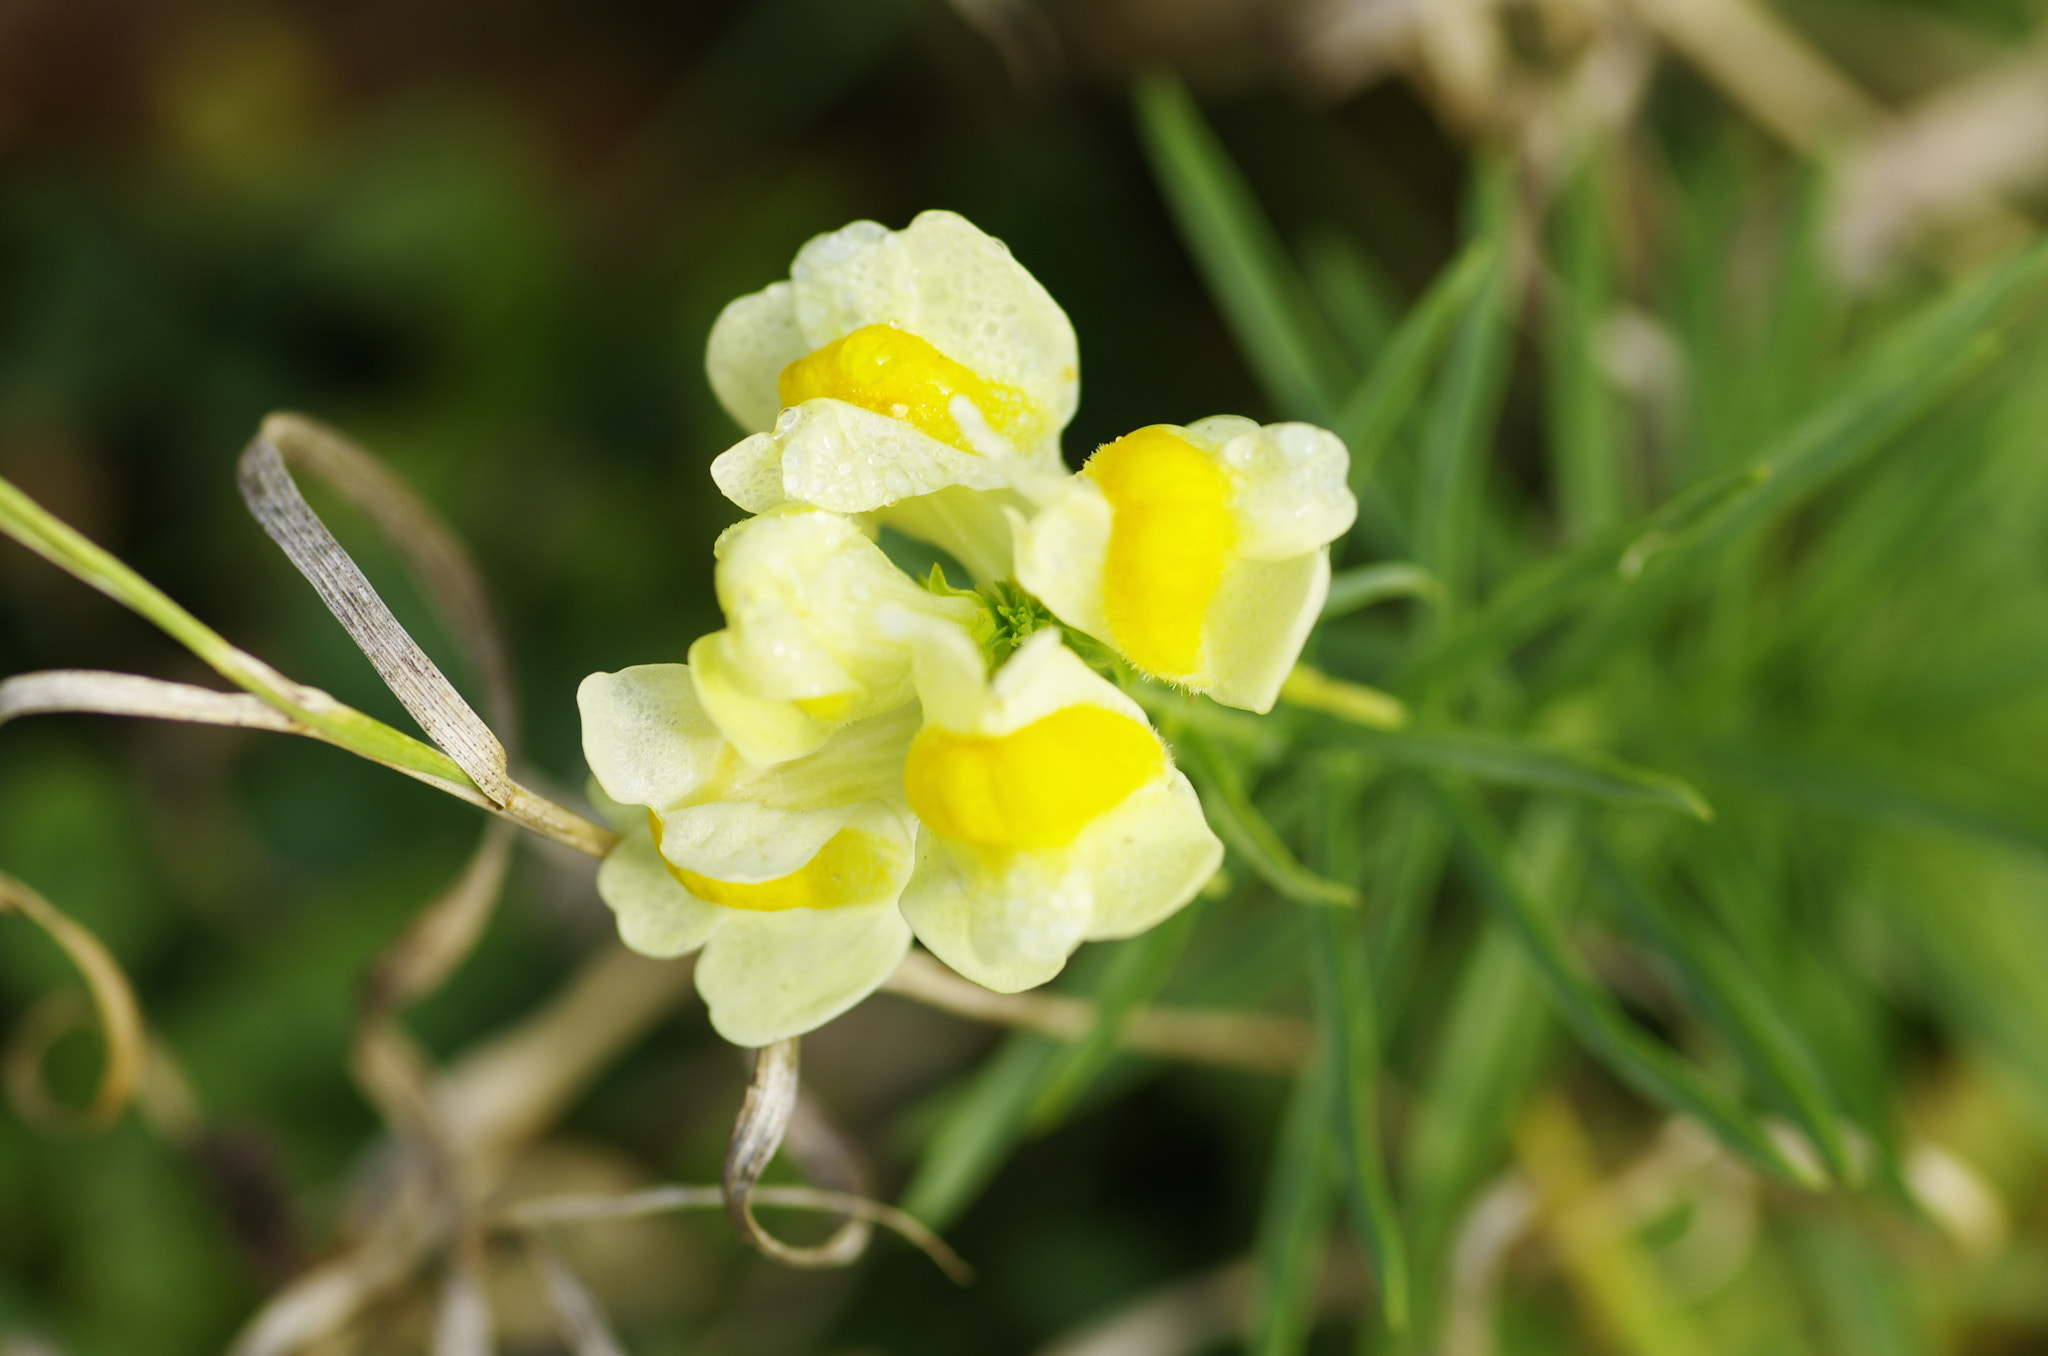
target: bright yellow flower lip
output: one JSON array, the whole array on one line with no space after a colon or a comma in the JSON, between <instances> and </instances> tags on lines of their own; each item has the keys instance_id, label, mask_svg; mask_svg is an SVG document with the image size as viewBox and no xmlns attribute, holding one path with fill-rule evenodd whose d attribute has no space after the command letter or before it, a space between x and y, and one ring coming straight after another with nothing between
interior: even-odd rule
<instances>
[{"instance_id":1,"label":"bright yellow flower lip","mask_svg":"<svg viewBox=\"0 0 2048 1356\"><path fill-rule=\"evenodd\" d=\"M932 832L946 838L994 849L1056 848L1072 841L1086 826L1161 774L1166 763L1160 741L1145 725L1121 714L1091 704L1063 708L1003 736L969 735L929 726L912 742L905 768L905 787L912 810Z\"/></svg>"},{"instance_id":2,"label":"bright yellow flower lip","mask_svg":"<svg viewBox=\"0 0 2048 1356\"><path fill-rule=\"evenodd\" d=\"M792 873L764 882L728 882L692 872L665 861L668 872L694 896L709 903L756 912L777 912L794 908L829 909L871 901L889 892L892 874L888 845L872 834L848 827L826 842L811 860ZM662 839L661 817L650 809L647 817L658 853Z\"/></svg>"},{"instance_id":3,"label":"bright yellow flower lip","mask_svg":"<svg viewBox=\"0 0 2048 1356\"><path fill-rule=\"evenodd\" d=\"M920 337L891 322L864 326L786 366L778 378L778 392L784 407L799 405L810 399L832 398L908 423L933 438L972 455L980 451L960 428L951 408L954 397L966 397L992 429L1014 443L1027 442L1044 419L1029 397L1018 388L985 379Z\"/></svg>"},{"instance_id":4,"label":"bright yellow flower lip","mask_svg":"<svg viewBox=\"0 0 2048 1356\"><path fill-rule=\"evenodd\" d=\"M1220 465L1168 427L1151 425L1100 447L1083 469L1115 510L1105 564L1103 603L1114 641L1139 668L1166 679L1185 679L1203 668L1204 621L1238 537L1229 502L1233 485Z\"/></svg>"}]
</instances>

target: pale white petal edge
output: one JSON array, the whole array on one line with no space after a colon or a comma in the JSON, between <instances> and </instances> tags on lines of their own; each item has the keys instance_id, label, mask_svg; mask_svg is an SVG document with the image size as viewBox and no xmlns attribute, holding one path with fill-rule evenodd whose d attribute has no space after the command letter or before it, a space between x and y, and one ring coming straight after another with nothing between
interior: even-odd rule
<instances>
[{"instance_id":1,"label":"pale white petal edge","mask_svg":"<svg viewBox=\"0 0 2048 1356\"><path fill-rule=\"evenodd\" d=\"M750 884L780 879L802 868L853 818L861 803L830 805L812 809L771 807L752 800L722 800L661 812L661 855L678 868L721 881Z\"/></svg>"},{"instance_id":2,"label":"pale white petal edge","mask_svg":"<svg viewBox=\"0 0 2048 1356\"><path fill-rule=\"evenodd\" d=\"M1349 452L1333 432L1305 423L1280 423L1243 432L1223 445L1218 454L1237 484L1231 506L1239 525L1238 551L1252 559L1278 561L1322 547L1349 529L1356 518L1357 504L1348 484Z\"/></svg>"},{"instance_id":3,"label":"pale white petal edge","mask_svg":"<svg viewBox=\"0 0 2048 1356\"><path fill-rule=\"evenodd\" d=\"M901 899L902 914L919 939L932 953L962 976L995 992L1010 993L1034 987L1054 977L1087 934L1095 904L1087 872L1069 867L1066 851L993 853L944 839L927 831L920 834L917 865Z\"/></svg>"},{"instance_id":4,"label":"pale white petal edge","mask_svg":"<svg viewBox=\"0 0 2048 1356\"><path fill-rule=\"evenodd\" d=\"M1099 639L1111 637L1104 602L1106 563L1115 511L1092 479L1077 475L1069 480L1059 495L1030 519L1014 518L1016 579L1061 621Z\"/></svg>"},{"instance_id":5,"label":"pale white petal edge","mask_svg":"<svg viewBox=\"0 0 2048 1356\"><path fill-rule=\"evenodd\" d=\"M1199 800L1184 774L1174 771L1142 788L1085 830L1072 847L1075 864L1090 876L1095 904L1084 938L1092 941L1129 937L1150 929L1185 905L1215 873L1223 857L1223 845L1207 824Z\"/></svg>"},{"instance_id":6,"label":"pale white petal edge","mask_svg":"<svg viewBox=\"0 0 2048 1356\"><path fill-rule=\"evenodd\" d=\"M901 233L864 220L806 243L791 267L796 313L807 342L815 349L870 324L896 322L984 377L1019 388L1048 412L1055 430L1069 421L1078 402L1078 349L1072 325L1061 308L1003 244L955 213L937 210L920 213Z\"/></svg>"},{"instance_id":7,"label":"pale white petal edge","mask_svg":"<svg viewBox=\"0 0 2048 1356\"><path fill-rule=\"evenodd\" d=\"M688 666L679 664L653 664L588 675L577 689L585 759L604 791L619 803L660 808L676 803L698 788L711 773L723 741L698 701Z\"/></svg>"},{"instance_id":8,"label":"pale white petal edge","mask_svg":"<svg viewBox=\"0 0 2048 1356\"><path fill-rule=\"evenodd\" d=\"M1330 576L1327 548L1322 548L1282 561L1236 560L1227 568L1205 622L1207 664L1215 678L1202 690L1219 703L1262 713L1271 710L1283 682L1294 666L1327 596Z\"/></svg>"},{"instance_id":9,"label":"pale white petal edge","mask_svg":"<svg viewBox=\"0 0 2048 1356\"><path fill-rule=\"evenodd\" d=\"M909 946L912 932L892 901L824 910L792 909L775 912L723 911L728 915L699 960L694 980L707 1005L712 1026L727 1040L741 1046L762 1046L808 1032L846 1011L878 988L900 963Z\"/></svg>"},{"instance_id":10,"label":"pale white petal edge","mask_svg":"<svg viewBox=\"0 0 2048 1356\"><path fill-rule=\"evenodd\" d=\"M654 846L649 828L644 822L611 850L598 869L596 884L601 899L614 912L621 940L632 950L654 958L672 958L696 949L712 936L730 911L696 899L671 875Z\"/></svg>"},{"instance_id":11,"label":"pale white petal edge","mask_svg":"<svg viewBox=\"0 0 2048 1356\"><path fill-rule=\"evenodd\" d=\"M783 486L781 443L771 432L759 432L751 435L714 459L710 467L710 474L716 486L730 501L751 514L764 514L791 502Z\"/></svg>"},{"instance_id":12,"label":"pale white petal edge","mask_svg":"<svg viewBox=\"0 0 2048 1356\"><path fill-rule=\"evenodd\" d=\"M728 303L714 322L707 342L705 360L708 379L719 401L740 426L752 432L765 432L773 426L781 406L778 385L783 368L812 351L799 329L794 294L790 283L783 281Z\"/></svg>"},{"instance_id":13,"label":"pale white petal edge","mask_svg":"<svg viewBox=\"0 0 2048 1356\"><path fill-rule=\"evenodd\" d=\"M734 675L725 654L724 632L715 632L694 641L687 655L695 693L703 710L743 759L762 768L810 754L825 743L833 728L815 720L793 702L760 696L754 687Z\"/></svg>"},{"instance_id":14,"label":"pale white petal edge","mask_svg":"<svg viewBox=\"0 0 2048 1356\"><path fill-rule=\"evenodd\" d=\"M771 437L780 445L782 489L789 499L842 513L867 512L956 485L982 490L1004 489L1008 483L1002 462L940 442L908 422L835 399L818 398L786 410Z\"/></svg>"}]
</instances>

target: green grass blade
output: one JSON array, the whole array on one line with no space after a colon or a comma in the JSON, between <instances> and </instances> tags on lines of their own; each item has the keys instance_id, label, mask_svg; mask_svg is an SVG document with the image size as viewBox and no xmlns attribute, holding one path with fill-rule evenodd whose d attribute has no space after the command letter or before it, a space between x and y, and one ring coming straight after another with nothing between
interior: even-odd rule
<instances>
[{"instance_id":1,"label":"green grass blade","mask_svg":"<svg viewBox=\"0 0 2048 1356\"><path fill-rule=\"evenodd\" d=\"M1605 171L1610 159L1599 145L1590 150L1559 204L1556 287L1546 306L1549 341L1545 349L1550 466L1565 541L1578 542L1622 519L1620 424L1616 400L1597 358L1600 330L1613 306L1613 268L1605 232Z\"/></svg>"},{"instance_id":2,"label":"green grass blade","mask_svg":"<svg viewBox=\"0 0 2048 1356\"><path fill-rule=\"evenodd\" d=\"M1185 86L1170 72L1153 72L1139 79L1135 92L1139 127L1154 173L1187 245L1232 330L1241 352L1281 416L1329 424L1333 403L1329 393L1341 384L1342 363L1296 267Z\"/></svg>"},{"instance_id":3,"label":"green grass blade","mask_svg":"<svg viewBox=\"0 0 2048 1356\"><path fill-rule=\"evenodd\" d=\"M1401 667L1396 686L1416 692L1439 685L1480 664L1497 660L1602 589L1635 580L1646 562L1703 529L1718 514L1769 472L1754 466L1709 477L1677 495L1640 521L1602 533L1584 545L1541 561L1509 582L1452 630L1425 645Z\"/></svg>"},{"instance_id":4,"label":"green grass blade","mask_svg":"<svg viewBox=\"0 0 2048 1356\"><path fill-rule=\"evenodd\" d=\"M944 1230L962 1214L995 1175L1011 1151L1025 1136L1029 1117L1059 1048L1049 1037L1019 1031L1006 1038L998 1051L981 1066L958 1101L947 1111L921 1157L902 1198L902 1209L933 1229Z\"/></svg>"},{"instance_id":5,"label":"green grass blade","mask_svg":"<svg viewBox=\"0 0 2048 1356\"><path fill-rule=\"evenodd\" d=\"M1396 326L1402 306L1394 284L1354 236L1335 228L1323 228L1310 233L1300 244L1299 253L1307 282L1357 371L1365 372L1381 354Z\"/></svg>"},{"instance_id":6,"label":"green grass blade","mask_svg":"<svg viewBox=\"0 0 2048 1356\"><path fill-rule=\"evenodd\" d=\"M1492 275L1498 248L1490 239L1473 241L1441 274L1396 328L1368 375L1341 404L1331 426L1351 450L1351 482L1355 492L1363 492L1376 461L1419 400L1431 370L1454 326Z\"/></svg>"},{"instance_id":7,"label":"green grass blade","mask_svg":"<svg viewBox=\"0 0 2048 1356\"><path fill-rule=\"evenodd\" d=\"M1346 724L1346 737L1394 762L1421 769L1456 773L1484 781L1611 803L1671 810L1702 821L1712 821L1713 811L1698 791L1681 778L1641 768L1597 752L1552 749L1495 735L1445 730L1377 730Z\"/></svg>"},{"instance_id":8,"label":"green grass blade","mask_svg":"<svg viewBox=\"0 0 2048 1356\"><path fill-rule=\"evenodd\" d=\"M1507 866L1495 827L1469 791L1434 781L1439 801L1456 830L1462 859L1472 881L1493 912L1510 928L1539 973L1558 1013L1584 1045L1618 1077L1648 1099L1701 1120L1728 1148L1782 1180L1810 1186L1821 1186L1782 1153L1753 1115L1706 1082L1688 1063L1636 1026L1611 996L1583 975L1555 921L1528 898Z\"/></svg>"},{"instance_id":9,"label":"green grass blade","mask_svg":"<svg viewBox=\"0 0 2048 1356\"><path fill-rule=\"evenodd\" d=\"M1202 793L1202 803L1209 822L1225 843L1265 882L1284 896L1304 904L1353 906L1358 902L1356 889L1316 874L1300 863L1248 796L1235 766L1219 755L1205 734L1189 726L1169 727L1167 734Z\"/></svg>"},{"instance_id":10,"label":"green grass blade","mask_svg":"<svg viewBox=\"0 0 2048 1356\"><path fill-rule=\"evenodd\" d=\"M1316 1296L1327 1236L1336 1204L1335 1181L1331 1171L1336 1109L1328 1059L1319 1055L1298 1076L1285 1112L1276 1149L1272 1156L1254 1250L1256 1285L1247 1329L1249 1350L1257 1356L1304 1356L1314 1323Z\"/></svg>"},{"instance_id":11,"label":"green grass blade","mask_svg":"<svg viewBox=\"0 0 2048 1356\"><path fill-rule=\"evenodd\" d=\"M1140 936L1115 944L1115 953L1091 996L1096 1012L1094 1024L1080 1040L1063 1048L1047 1071L1031 1111L1030 1121L1034 1130L1047 1128L1063 1119L1101 1071L1117 1056L1119 1035L1128 1016L1153 998L1171 973L1184 948L1202 908L1199 897L1170 918Z\"/></svg>"},{"instance_id":12,"label":"green grass blade","mask_svg":"<svg viewBox=\"0 0 2048 1356\"><path fill-rule=\"evenodd\" d=\"M1514 935L1498 919L1485 919L1457 977L1439 1037L1407 1128L1402 1182L1414 1249L1419 1336L1428 1337L1442 1317L1432 1305L1445 1294L1442 1274L1458 1221L1475 1189L1502 1164L1514 1119L1555 1043L1555 1031L1541 981ZM1559 802L1539 802L1529 806L1517 835L1516 871L1536 907L1558 907L1577 899L1568 853L1573 845L1573 814Z\"/></svg>"},{"instance_id":13,"label":"green grass blade","mask_svg":"<svg viewBox=\"0 0 2048 1356\"><path fill-rule=\"evenodd\" d=\"M1442 585L1426 570L1412 562L1389 561L1339 571L1333 574L1321 615L1326 620L1348 614L1374 604L1396 598L1411 597L1432 601L1442 596Z\"/></svg>"},{"instance_id":14,"label":"green grass blade","mask_svg":"<svg viewBox=\"0 0 2048 1356\"><path fill-rule=\"evenodd\" d=\"M1725 508L1682 545L1658 553L1646 563L1643 580L1586 623L1549 667L1545 687L1555 688L1590 670L1618 645L1640 632L1648 615L1687 584L1704 576L1710 563L1739 542L1788 514L1879 449L1980 372L1996 356L2025 304L2048 285L2048 244L2037 245L1972 282L1958 287L1882 338L1833 388L1830 398L1770 444L1756 466L1769 473L1731 498Z\"/></svg>"},{"instance_id":15,"label":"green grass blade","mask_svg":"<svg viewBox=\"0 0 2048 1356\"><path fill-rule=\"evenodd\" d=\"M1704 1015L1738 1053L1751 1077L1809 1137L1837 1181L1853 1182L1860 1176L1849 1149L1844 1123L1818 1073L1812 1055L1772 994L1722 937L1668 905L1634 878L1618 857L1596 838L1592 857L1597 873L1635 927L1678 971L1687 990Z\"/></svg>"},{"instance_id":16,"label":"green grass blade","mask_svg":"<svg viewBox=\"0 0 2048 1356\"><path fill-rule=\"evenodd\" d=\"M446 754L326 695L289 681L261 661L235 647L122 562L41 507L12 484L0 478L0 530L71 575L153 623L228 680L319 733L323 738L363 757L461 787L474 786L468 775Z\"/></svg>"},{"instance_id":17,"label":"green grass blade","mask_svg":"<svg viewBox=\"0 0 2048 1356\"><path fill-rule=\"evenodd\" d=\"M1333 1111L1337 1131L1336 1148L1358 1229L1378 1281L1380 1315L1389 1330L1398 1333L1408 1328L1411 1304L1406 1244L1387 1184L1379 1139L1378 1082L1381 1059L1376 1005L1359 913L1313 910L1307 934L1318 1018L1334 1092ZM1355 780L1325 760L1319 865L1344 879L1356 879L1363 868L1356 822L1358 799Z\"/></svg>"},{"instance_id":18,"label":"green grass blade","mask_svg":"<svg viewBox=\"0 0 2048 1356\"><path fill-rule=\"evenodd\" d=\"M1469 306L1461 314L1427 419L1415 505L1415 555L1443 584L1449 601L1461 600L1470 589L1476 556L1481 494L1507 372L1511 334L1504 249L1496 249ZM1511 216L1505 168L1497 165L1484 172L1480 182L1480 238L1498 240L1504 236Z\"/></svg>"},{"instance_id":19,"label":"green grass blade","mask_svg":"<svg viewBox=\"0 0 2048 1356\"><path fill-rule=\"evenodd\" d=\"M1381 1001L1381 1029L1392 1032L1403 1014L1416 977L1429 916L1448 864L1449 834L1428 798L1407 778L1395 786L1384 829L1378 838L1383 856L1367 896L1374 906L1367 949L1373 966L1373 986Z\"/></svg>"}]
</instances>

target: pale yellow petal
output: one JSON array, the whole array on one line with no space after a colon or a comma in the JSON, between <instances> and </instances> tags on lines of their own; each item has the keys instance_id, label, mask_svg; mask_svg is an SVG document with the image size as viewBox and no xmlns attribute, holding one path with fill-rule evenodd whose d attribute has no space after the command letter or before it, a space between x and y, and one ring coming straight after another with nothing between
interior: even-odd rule
<instances>
[{"instance_id":1,"label":"pale yellow petal","mask_svg":"<svg viewBox=\"0 0 2048 1356\"><path fill-rule=\"evenodd\" d=\"M1028 520L1019 518L1015 524L1016 579L1061 621L1100 639L1110 635L1105 606L1104 578L1114 513L1099 487L1087 476L1074 476L1066 483L1059 495Z\"/></svg>"},{"instance_id":2,"label":"pale yellow petal","mask_svg":"<svg viewBox=\"0 0 2048 1356\"><path fill-rule=\"evenodd\" d=\"M1027 507L1021 496L1008 490L985 491L959 486L950 486L932 493L908 498L875 511L874 520L946 551L967 568L977 582L992 582L1012 574L1011 529L1007 515ZM960 587L969 581L954 579L948 582Z\"/></svg>"},{"instance_id":3,"label":"pale yellow petal","mask_svg":"<svg viewBox=\"0 0 2048 1356\"><path fill-rule=\"evenodd\" d=\"M1281 685L1296 662L1327 597L1330 576L1327 548L1318 549L1281 561L1238 560L1226 572L1205 624L1212 679L1205 690L1212 699L1224 704L1263 713L1272 709Z\"/></svg>"},{"instance_id":4,"label":"pale yellow petal","mask_svg":"<svg viewBox=\"0 0 2048 1356\"><path fill-rule=\"evenodd\" d=\"M1118 688L1086 665L1063 641L1058 629L1049 629L1032 635L989 681L988 701L972 731L986 735L1005 735L1067 707L1084 704L1101 707L1150 727L1142 710Z\"/></svg>"},{"instance_id":5,"label":"pale yellow petal","mask_svg":"<svg viewBox=\"0 0 2048 1356\"><path fill-rule=\"evenodd\" d=\"M859 222L807 243L792 267L798 322L814 349L869 325L895 323L986 378L1021 390L1048 412L1054 432L1070 419L1078 399L1078 353L1071 324L1057 304L1001 243L952 212L923 212L903 232L891 232L872 222Z\"/></svg>"},{"instance_id":6,"label":"pale yellow petal","mask_svg":"<svg viewBox=\"0 0 2048 1356\"><path fill-rule=\"evenodd\" d=\"M706 370L712 389L726 410L744 429L761 433L772 429L781 406L776 382L784 367L806 355L814 346L806 341L798 325L794 293L786 280L738 299L726 306L714 323L706 347Z\"/></svg>"},{"instance_id":7,"label":"pale yellow petal","mask_svg":"<svg viewBox=\"0 0 2048 1356\"><path fill-rule=\"evenodd\" d=\"M1002 462L940 442L907 422L835 399L814 399L787 411L773 436L781 445L782 488L789 499L842 513L870 512L914 496L928 494L956 485L984 491L1008 486Z\"/></svg>"},{"instance_id":8,"label":"pale yellow petal","mask_svg":"<svg viewBox=\"0 0 2048 1356\"><path fill-rule=\"evenodd\" d=\"M702 637L689 649L689 666L701 707L744 759L761 767L804 756L820 747L832 733L832 725L814 719L793 701L763 696L742 670L736 670L727 657L727 632Z\"/></svg>"},{"instance_id":9,"label":"pale yellow petal","mask_svg":"<svg viewBox=\"0 0 2048 1356\"><path fill-rule=\"evenodd\" d=\"M1089 874L1077 866L1069 869L1066 853L994 852L953 843L927 832L920 835L917 865L901 899L902 914L923 944L959 974L995 992L1015 992L1042 984L1057 974L1086 935L1096 906Z\"/></svg>"},{"instance_id":10,"label":"pale yellow petal","mask_svg":"<svg viewBox=\"0 0 2048 1356\"><path fill-rule=\"evenodd\" d=\"M1282 560L1320 548L1349 530L1356 516L1356 501L1348 486L1349 454L1341 440L1327 430L1304 423L1284 423L1239 431L1221 446L1220 455L1237 485L1231 506L1239 525L1238 553L1254 560Z\"/></svg>"},{"instance_id":11,"label":"pale yellow petal","mask_svg":"<svg viewBox=\"0 0 2048 1356\"><path fill-rule=\"evenodd\" d=\"M696 874L730 882L755 883L780 879L804 867L861 809L858 803L802 808L773 807L751 800L721 800L659 812L661 855L674 866Z\"/></svg>"},{"instance_id":12,"label":"pale yellow petal","mask_svg":"<svg viewBox=\"0 0 2048 1356\"><path fill-rule=\"evenodd\" d=\"M1128 937L1147 930L1184 906L1215 873L1222 860L1223 846L1207 824L1199 801L1184 775L1175 770L1137 791L1086 829L1070 848L1072 865L1090 878L1095 907L1085 934L1087 941Z\"/></svg>"},{"instance_id":13,"label":"pale yellow petal","mask_svg":"<svg viewBox=\"0 0 2048 1356\"><path fill-rule=\"evenodd\" d=\"M746 511L757 514L770 512L791 501L783 485L782 444L773 434L764 432L751 435L713 460L709 471L714 483L729 500Z\"/></svg>"},{"instance_id":14,"label":"pale yellow petal","mask_svg":"<svg viewBox=\"0 0 2048 1356\"><path fill-rule=\"evenodd\" d=\"M860 1002L894 972L908 948L912 933L892 902L821 910L795 908L774 913L731 910L696 966L696 985L707 1004L713 1027L726 1039L741 1046L761 1046L809 1032Z\"/></svg>"},{"instance_id":15,"label":"pale yellow petal","mask_svg":"<svg viewBox=\"0 0 2048 1356\"><path fill-rule=\"evenodd\" d=\"M596 884L600 897L614 913L622 941L634 951L657 958L670 958L691 951L704 943L731 912L694 898L671 874L654 846L642 811L642 823L613 848L598 869Z\"/></svg>"},{"instance_id":16,"label":"pale yellow petal","mask_svg":"<svg viewBox=\"0 0 2048 1356\"><path fill-rule=\"evenodd\" d=\"M660 808L674 804L695 792L714 771L725 744L698 701L687 665L655 664L587 676L578 689L586 761L605 792L617 802Z\"/></svg>"}]
</instances>

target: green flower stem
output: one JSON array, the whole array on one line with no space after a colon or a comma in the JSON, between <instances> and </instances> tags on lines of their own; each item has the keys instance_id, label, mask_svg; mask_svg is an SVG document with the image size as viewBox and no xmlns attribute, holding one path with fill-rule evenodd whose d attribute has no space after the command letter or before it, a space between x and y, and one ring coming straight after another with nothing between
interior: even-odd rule
<instances>
[{"instance_id":1,"label":"green flower stem","mask_svg":"<svg viewBox=\"0 0 2048 1356\"><path fill-rule=\"evenodd\" d=\"M335 699L322 690L293 682L259 659L231 644L114 556L53 515L5 479L0 479L0 529L35 553L158 626L231 683L263 700L325 741L476 803L485 803L473 780L447 754ZM493 807L526 826L593 855L603 855L613 838L607 831L525 791L516 801Z\"/></svg>"}]
</instances>

